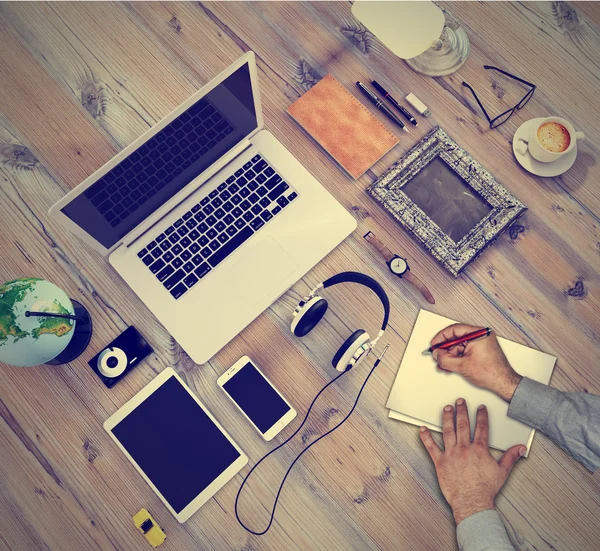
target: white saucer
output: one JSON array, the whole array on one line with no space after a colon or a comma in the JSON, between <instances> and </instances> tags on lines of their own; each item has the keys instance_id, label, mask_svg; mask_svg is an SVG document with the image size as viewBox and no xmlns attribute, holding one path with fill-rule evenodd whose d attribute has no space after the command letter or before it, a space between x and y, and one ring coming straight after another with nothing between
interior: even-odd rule
<instances>
[{"instance_id":1,"label":"white saucer","mask_svg":"<svg viewBox=\"0 0 600 551\"><path fill-rule=\"evenodd\" d=\"M528 151L524 154L519 153L516 148L519 145L520 137L527 141L531 138L531 133L535 124L542 120L542 118L536 118L525 122L518 128L513 137L512 145L513 149L513 153L520 165L528 171L536 175L544 177L554 177L562 174L571 168L575 161L577 154L577 146L575 145L571 151L554 162L549 163L545 163L538 161L532 157ZM520 145L524 148L524 143Z\"/></svg>"}]
</instances>

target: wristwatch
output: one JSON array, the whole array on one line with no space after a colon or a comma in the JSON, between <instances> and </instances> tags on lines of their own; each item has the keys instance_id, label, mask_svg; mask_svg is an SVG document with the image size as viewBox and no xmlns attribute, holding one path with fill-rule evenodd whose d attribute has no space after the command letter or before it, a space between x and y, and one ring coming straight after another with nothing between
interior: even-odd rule
<instances>
[{"instance_id":1,"label":"wristwatch","mask_svg":"<svg viewBox=\"0 0 600 551\"><path fill-rule=\"evenodd\" d=\"M369 231L364 235L364 239L372 245L381 253L385 260L387 265L392 273L402 279L406 280L415 286L422 294L429 303L435 304L435 300L426 286L421 282L419 278L412 273L410 267L406 258L394 253L381 241L377 238L373 232Z\"/></svg>"}]
</instances>

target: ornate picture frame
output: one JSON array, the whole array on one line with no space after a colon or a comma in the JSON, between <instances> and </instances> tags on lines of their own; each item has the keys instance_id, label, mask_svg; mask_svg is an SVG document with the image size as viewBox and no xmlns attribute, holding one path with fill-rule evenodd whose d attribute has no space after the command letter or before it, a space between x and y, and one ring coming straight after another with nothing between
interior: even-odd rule
<instances>
[{"instance_id":1,"label":"ornate picture frame","mask_svg":"<svg viewBox=\"0 0 600 551\"><path fill-rule=\"evenodd\" d=\"M455 142L442 128L436 127L395 163L375 182L366 191L377 201L447 270L456 277L492 243L517 219L528 209L466 151ZM452 228L452 219L442 221L437 214L436 221L424 211L431 210L431 204L438 205L438 199L429 190L427 200L415 199L414 190L427 185L431 178L421 176L422 182L418 180L419 174L428 167L436 170L438 189L444 189L443 174L447 174L448 186L460 186L460 200L466 199L466 204L473 205L471 216L459 221L463 228ZM412 180L411 199L404 189ZM464 213L459 202L459 213ZM445 232L438 223L446 227Z\"/></svg>"}]
</instances>

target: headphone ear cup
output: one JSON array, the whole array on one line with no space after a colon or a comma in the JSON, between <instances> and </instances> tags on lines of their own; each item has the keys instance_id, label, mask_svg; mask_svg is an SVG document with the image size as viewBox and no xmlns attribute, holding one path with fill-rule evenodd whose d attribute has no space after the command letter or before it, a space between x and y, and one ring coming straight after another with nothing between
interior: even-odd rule
<instances>
[{"instance_id":1,"label":"headphone ear cup","mask_svg":"<svg viewBox=\"0 0 600 551\"><path fill-rule=\"evenodd\" d=\"M345 371L350 364L350 361L354 355L362 345L370 341L370 337L368 333L362 329L358 329L350 335L338 350L334 356L332 362L333 367L338 371Z\"/></svg>"},{"instance_id":2,"label":"headphone ear cup","mask_svg":"<svg viewBox=\"0 0 600 551\"><path fill-rule=\"evenodd\" d=\"M294 318L291 324L291 330L294 335L298 337L302 337L309 333L319 322L325 314L328 308L328 302L320 296L315 296L303 305L297 310Z\"/></svg>"}]
</instances>

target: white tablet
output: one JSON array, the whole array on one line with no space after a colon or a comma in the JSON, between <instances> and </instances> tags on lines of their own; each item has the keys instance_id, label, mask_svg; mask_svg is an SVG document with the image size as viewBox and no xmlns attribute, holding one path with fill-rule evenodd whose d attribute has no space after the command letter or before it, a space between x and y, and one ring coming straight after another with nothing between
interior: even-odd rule
<instances>
[{"instance_id":1,"label":"white tablet","mask_svg":"<svg viewBox=\"0 0 600 551\"><path fill-rule=\"evenodd\" d=\"M104 427L179 522L184 522L247 464L248 458L171 367L162 372L104 423Z\"/></svg>"}]
</instances>

